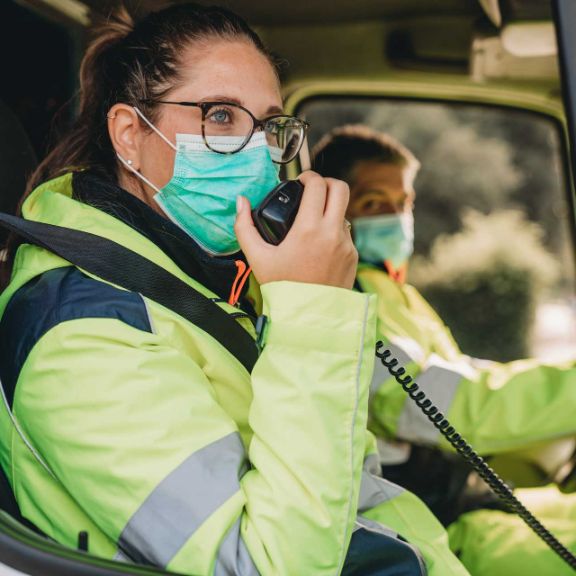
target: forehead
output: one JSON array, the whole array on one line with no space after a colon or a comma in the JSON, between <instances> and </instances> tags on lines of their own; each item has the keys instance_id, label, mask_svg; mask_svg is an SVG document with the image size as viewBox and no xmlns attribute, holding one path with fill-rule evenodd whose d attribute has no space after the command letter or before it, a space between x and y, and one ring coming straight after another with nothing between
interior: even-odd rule
<instances>
[{"instance_id":1,"label":"forehead","mask_svg":"<svg viewBox=\"0 0 576 576\"><path fill-rule=\"evenodd\" d=\"M212 39L201 43L193 44L183 51L180 63L182 67L180 71L181 83L173 92L171 96L199 100L213 96L227 96L238 101L255 112L263 108L281 105L281 94L277 75L269 59L247 40L234 40Z\"/></svg>"},{"instance_id":2,"label":"forehead","mask_svg":"<svg viewBox=\"0 0 576 576\"><path fill-rule=\"evenodd\" d=\"M359 196L363 193L376 191L391 195L414 195L412 184L413 177L411 172L407 167L391 164L381 163L373 161L361 161L355 165L351 175L351 187L354 194Z\"/></svg>"}]
</instances>

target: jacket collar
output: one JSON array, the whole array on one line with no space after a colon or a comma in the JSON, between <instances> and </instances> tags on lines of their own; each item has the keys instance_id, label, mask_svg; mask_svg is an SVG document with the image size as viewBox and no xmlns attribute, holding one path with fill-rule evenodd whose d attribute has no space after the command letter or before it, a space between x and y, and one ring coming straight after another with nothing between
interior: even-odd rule
<instances>
[{"instance_id":1,"label":"jacket collar","mask_svg":"<svg viewBox=\"0 0 576 576\"><path fill-rule=\"evenodd\" d=\"M157 246L187 274L213 292L222 299L226 301L237 272L236 260L246 260L241 252L226 257L212 257L202 250L196 242L171 221L156 212L146 204L113 182L93 171L74 172L72 183L73 191L72 198L106 213L120 220L147 238Z\"/></svg>"}]
</instances>

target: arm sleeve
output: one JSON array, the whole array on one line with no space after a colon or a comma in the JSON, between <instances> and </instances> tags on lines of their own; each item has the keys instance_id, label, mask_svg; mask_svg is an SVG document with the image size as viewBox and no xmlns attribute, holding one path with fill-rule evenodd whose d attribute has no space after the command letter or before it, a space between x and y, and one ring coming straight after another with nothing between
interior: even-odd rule
<instances>
[{"instance_id":1,"label":"arm sleeve","mask_svg":"<svg viewBox=\"0 0 576 576\"><path fill-rule=\"evenodd\" d=\"M438 324L435 333L438 342L422 344L415 339L397 335L385 318L380 318L378 336L420 387L462 436L482 455L511 451L541 442L576 435L576 423L571 410L576 403L576 363L572 361L554 364L531 360L500 363L478 360L462 354L452 339L448 329L435 314L426 314L426 321ZM371 422L375 432L386 437L449 448L448 444L417 406L391 377L386 369L377 361L371 386Z\"/></svg>"},{"instance_id":2,"label":"arm sleeve","mask_svg":"<svg viewBox=\"0 0 576 576\"><path fill-rule=\"evenodd\" d=\"M343 561L355 517L364 449L369 382L373 366L374 310L372 298L333 288L278 283L264 287L264 307L269 320L266 346L250 378L236 369L239 389L254 392L248 420L253 434L240 436L236 423L222 406L208 376L211 361L227 361L227 352L200 365L160 337L111 319L86 319L63 322L44 335L33 348L22 370L13 409L28 435L63 487L128 558L187 574L337 574Z\"/></svg>"}]
</instances>

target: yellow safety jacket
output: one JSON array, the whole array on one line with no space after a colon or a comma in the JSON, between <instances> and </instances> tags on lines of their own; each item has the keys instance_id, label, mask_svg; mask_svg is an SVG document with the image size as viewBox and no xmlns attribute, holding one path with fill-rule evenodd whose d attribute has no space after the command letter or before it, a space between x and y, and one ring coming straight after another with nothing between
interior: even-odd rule
<instances>
[{"instance_id":1,"label":"yellow safety jacket","mask_svg":"<svg viewBox=\"0 0 576 576\"><path fill-rule=\"evenodd\" d=\"M570 407L576 406L576 360L553 364L534 359L502 363L480 360L464 355L459 349L447 327L413 286L395 282L381 269L368 265L361 265L357 279L363 291L378 295L378 335L421 388L453 425L474 447L480 454L495 454L522 448L534 443L576 435L576 419ZM383 366L376 364L371 389L370 428L379 436L446 448L448 444L415 404L408 397Z\"/></svg>"},{"instance_id":2,"label":"yellow safety jacket","mask_svg":"<svg viewBox=\"0 0 576 576\"><path fill-rule=\"evenodd\" d=\"M363 291L378 295L378 322L377 335L419 385L448 418L453 426L482 454L496 454L528 446L532 443L575 435L576 429L573 408L576 403L576 363L568 362L554 365L535 360L523 360L505 364L477 360L462 354L447 327L414 287L396 282L381 269L364 264L359 267L357 281ZM544 574L569 575L573 570L532 532L519 516L505 512L485 509L466 513L455 519L448 528L451 547L474 576L508 576L512 575L539 576ZM408 442L446 449L449 445L385 369L377 363L370 391L369 426L379 437L382 463L397 464L410 454L401 448ZM576 552L576 494L561 494L556 486L515 490L517 497L571 550ZM422 468L423 487L432 483ZM402 481L402 473L397 473L398 481Z\"/></svg>"},{"instance_id":3,"label":"yellow safety jacket","mask_svg":"<svg viewBox=\"0 0 576 576\"><path fill-rule=\"evenodd\" d=\"M464 575L468 573L448 549L446 533L418 498L369 472L375 459L373 441L367 433L368 393L374 365L376 297L338 288L290 282L274 282L253 290L257 313L269 317L262 352L251 375L221 344L194 325L159 304L95 278L42 248L25 244L18 249L11 283L0 297L3 401L0 407L0 462L10 481L23 516L59 542L74 547L79 530L89 531L91 554L149 564L186 574L239 574L332 575L341 573L351 544L359 534L377 535L394 552L386 557L392 572L395 552L410 568L409 574ZM90 232L109 238L142 255L213 299L251 334L255 333L251 319L181 270L154 242L130 225L130 218L115 217L79 200L75 189L82 173L65 175L38 187L23 205L24 218Z\"/></svg>"}]
</instances>

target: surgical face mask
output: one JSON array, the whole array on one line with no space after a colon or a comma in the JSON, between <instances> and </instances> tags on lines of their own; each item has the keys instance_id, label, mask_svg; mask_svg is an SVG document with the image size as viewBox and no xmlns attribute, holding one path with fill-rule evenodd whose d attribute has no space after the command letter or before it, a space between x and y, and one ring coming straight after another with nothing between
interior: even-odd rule
<instances>
[{"instance_id":1,"label":"surgical face mask","mask_svg":"<svg viewBox=\"0 0 576 576\"><path fill-rule=\"evenodd\" d=\"M237 252L240 248L233 228L236 216L236 197L242 195L249 199L252 207L258 206L270 190L279 182L277 165L271 160L275 150L268 147L265 134L261 132L255 133L247 145L237 153L227 155L214 152L207 147L201 135L176 134L176 145L171 142L136 109L141 118L169 145L176 151L174 168L171 180L161 190L119 156L126 167L157 192L154 198L168 217L198 243L204 250L213 255L227 255ZM218 146L235 143L231 139L236 137L211 137Z\"/></svg>"},{"instance_id":2,"label":"surgical face mask","mask_svg":"<svg viewBox=\"0 0 576 576\"><path fill-rule=\"evenodd\" d=\"M381 264L388 259L396 269L406 262L413 253L414 235L414 223L412 211L399 214L389 214L361 217L352 220L355 244L361 261Z\"/></svg>"}]
</instances>

